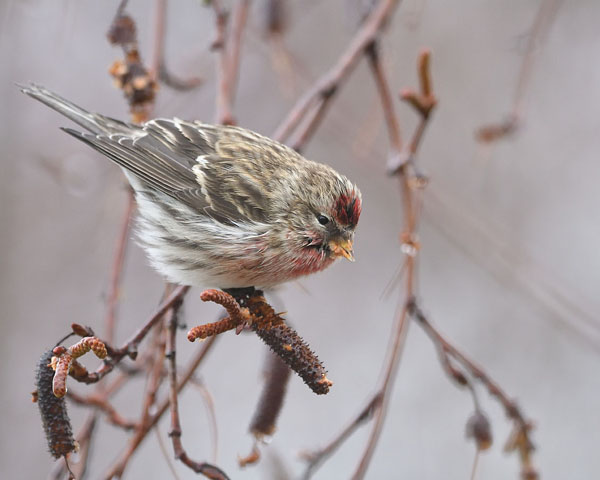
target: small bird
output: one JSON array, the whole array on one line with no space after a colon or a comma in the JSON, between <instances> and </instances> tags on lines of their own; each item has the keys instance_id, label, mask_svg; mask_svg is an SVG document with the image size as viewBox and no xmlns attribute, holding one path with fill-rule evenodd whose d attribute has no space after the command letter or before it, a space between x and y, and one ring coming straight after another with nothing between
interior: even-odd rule
<instances>
[{"instance_id":1,"label":"small bird","mask_svg":"<svg viewBox=\"0 0 600 480\"><path fill-rule=\"evenodd\" d=\"M361 193L355 185L330 167L306 159L289 147L244 128L184 121L179 119L156 119L137 125L89 112L43 87L33 85L21 86L23 92L62 114L87 131L81 132L68 128L62 129L106 156L122 168L135 192L140 217L138 235L153 267L171 282L185 285L227 288L270 287L325 269L341 256L353 262L353 238L361 211Z\"/></svg>"}]
</instances>

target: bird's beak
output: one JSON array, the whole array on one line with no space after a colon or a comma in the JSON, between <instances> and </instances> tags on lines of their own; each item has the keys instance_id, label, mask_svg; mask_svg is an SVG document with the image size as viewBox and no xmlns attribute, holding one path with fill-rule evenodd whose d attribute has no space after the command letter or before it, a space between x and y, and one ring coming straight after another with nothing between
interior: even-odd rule
<instances>
[{"instance_id":1,"label":"bird's beak","mask_svg":"<svg viewBox=\"0 0 600 480\"><path fill-rule=\"evenodd\" d=\"M339 239L341 240L333 240L329 242L329 246L335 257L343 257L352 262L356 261L353 254L353 248L351 240Z\"/></svg>"}]
</instances>

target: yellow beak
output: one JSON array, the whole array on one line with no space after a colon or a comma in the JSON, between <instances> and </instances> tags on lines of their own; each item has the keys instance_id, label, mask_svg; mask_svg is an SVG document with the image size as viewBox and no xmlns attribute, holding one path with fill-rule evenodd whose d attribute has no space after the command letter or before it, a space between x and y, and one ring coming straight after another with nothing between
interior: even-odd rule
<instances>
[{"instance_id":1,"label":"yellow beak","mask_svg":"<svg viewBox=\"0 0 600 480\"><path fill-rule=\"evenodd\" d=\"M329 246L335 257L343 257L352 262L356 261L355 260L353 253L352 241L348 240L341 239L337 241L333 240L329 242Z\"/></svg>"}]
</instances>

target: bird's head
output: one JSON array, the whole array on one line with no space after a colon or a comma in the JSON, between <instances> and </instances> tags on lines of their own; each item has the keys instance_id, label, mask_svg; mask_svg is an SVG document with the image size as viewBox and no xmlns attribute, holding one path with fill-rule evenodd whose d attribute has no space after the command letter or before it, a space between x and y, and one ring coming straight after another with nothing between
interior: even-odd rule
<instances>
[{"instance_id":1,"label":"bird's head","mask_svg":"<svg viewBox=\"0 0 600 480\"><path fill-rule=\"evenodd\" d=\"M329 171L321 172L302 183L304 191L298 198L302 199L290 210L289 224L292 231L299 240L303 248L314 249L322 253L325 257L333 259L342 257L354 262L353 246L354 234L360 216L362 204L360 190L344 177L327 169Z\"/></svg>"}]
</instances>

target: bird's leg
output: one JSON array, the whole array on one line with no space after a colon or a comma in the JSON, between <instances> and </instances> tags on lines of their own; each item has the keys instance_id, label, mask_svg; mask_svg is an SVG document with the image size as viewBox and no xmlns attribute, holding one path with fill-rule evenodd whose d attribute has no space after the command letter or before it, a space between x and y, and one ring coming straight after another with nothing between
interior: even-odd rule
<instances>
[{"instance_id":1,"label":"bird's leg","mask_svg":"<svg viewBox=\"0 0 600 480\"><path fill-rule=\"evenodd\" d=\"M252 285L252 287L234 288L223 289L223 291L230 295L235 299L239 306L243 308L247 308L248 300L253 297L258 296L263 296L263 291L255 289ZM252 323L252 316L249 316L245 322L239 324L236 329L236 334L238 335L242 332L244 328L251 327Z\"/></svg>"}]
</instances>

